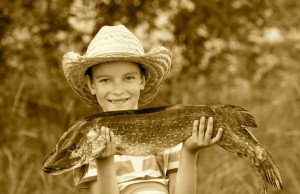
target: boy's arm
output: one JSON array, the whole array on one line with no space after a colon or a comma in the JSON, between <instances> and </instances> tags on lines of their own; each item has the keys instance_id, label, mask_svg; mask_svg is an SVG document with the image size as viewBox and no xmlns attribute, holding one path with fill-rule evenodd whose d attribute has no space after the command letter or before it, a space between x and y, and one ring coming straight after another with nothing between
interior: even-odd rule
<instances>
[{"instance_id":1,"label":"boy's arm","mask_svg":"<svg viewBox=\"0 0 300 194\"><path fill-rule=\"evenodd\" d=\"M106 142L106 147L103 151L100 157L96 159L97 171L97 181L94 181L90 183L90 190L92 194L106 193L113 194L118 194L119 192L115 167L114 160L114 155L116 151L116 147L113 133L107 128L105 127L101 127L101 135L105 136Z\"/></svg>"},{"instance_id":2,"label":"boy's arm","mask_svg":"<svg viewBox=\"0 0 300 194\"><path fill-rule=\"evenodd\" d=\"M97 168L97 181L94 181L90 183L90 190L92 194L107 193L114 194L118 194L119 192L118 186L117 183L116 173L114 163L114 157L113 155L102 159L98 159L96 160Z\"/></svg>"},{"instance_id":3,"label":"boy's arm","mask_svg":"<svg viewBox=\"0 0 300 194\"><path fill-rule=\"evenodd\" d=\"M180 161L180 165L178 169L177 173L173 173L169 175L170 180L169 181L169 190L170 194L184 193L188 193L192 194L196 193L197 183L197 171L196 166L197 154L186 151L184 147L183 147L181 152Z\"/></svg>"},{"instance_id":4,"label":"boy's arm","mask_svg":"<svg viewBox=\"0 0 300 194\"><path fill-rule=\"evenodd\" d=\"M185 141L182 148L180 157L179 166L177 174L174 173L169 176L170 177L169 190L171 194L175 194L188 193L192 194L197 192L197 170L196 166L197 162L197 154L200 149L214 145L222 136L222 129L219 129L217 135L214 137L212 137L213 125L213 119L209 117L207 127L205 130L205 118L203 117L198 121L196 120L193 125L193 132L192 136Z\"/></svg>"}]
</instances>

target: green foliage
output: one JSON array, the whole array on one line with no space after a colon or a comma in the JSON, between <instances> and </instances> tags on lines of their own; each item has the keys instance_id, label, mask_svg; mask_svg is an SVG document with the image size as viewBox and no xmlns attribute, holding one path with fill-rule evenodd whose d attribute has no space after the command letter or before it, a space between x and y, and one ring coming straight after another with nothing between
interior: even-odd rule
<instances>
[{"instance_id":1,"label":"green foliage","mask_svg":"<svg viewBox=\"0 0 300 194\"><path fill-rule=\"evenodd\" d=\"M148 106L179 103L200 104L235 104L244 107L253 113L259 124L259 129L252 131L255 135L270 152L279 166L284 179L284 192L278 192L271 189L270 193L300 193L298 186L300 170L297 162L300 158L298 141L300 134L296 126L300 126L300 95L299 14L300 3L295 0L250 0L208 1L188 0L150 0L105 0L101 1L89 0L13 0L0 2L0 125L0 193L16 194L35 193L87 193L87 191L76 189L73 185L71 172L58 176L47 176L41 169L42 161L50 152L62 132L76 119L100 111L86 105L77 98L67 84L61 70L61 58L65 52L74 51L83 54L89 42L101 26L106 25L125 24L141 39L146 51L161 44L169 48L172 53L172 70L155 101ZM199 155L199 193L253 193L251 170L248 162L239 159L217 147L202 151Z\"/></svg>"}]
</instances>

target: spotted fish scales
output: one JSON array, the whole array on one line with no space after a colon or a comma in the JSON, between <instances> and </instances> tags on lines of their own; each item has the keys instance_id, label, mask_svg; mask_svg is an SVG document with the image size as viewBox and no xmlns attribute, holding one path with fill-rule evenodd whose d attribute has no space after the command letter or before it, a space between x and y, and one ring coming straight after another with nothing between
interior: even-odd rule
<instances>
[{"instance_id":1,"label":"spotted fish scales","mask_svg":"<svg viewBox=\"0 0 300 194\"><path fill-rule=\"evenodd\" d=\"M53 151L43 163L43 168L45 172L52 174L59 174L82 166L87 164L99 156L106 145L105 139L100 135L100 127L103 126L109 127L114 133L116 140L117 152L121 154L139 156L151 155L161 153L164 149L173 147L191 136L192 132L192 125L193 121L203 116L214 118L214 127L213 134L217 134L217 129L223 127L223 133L222 138L218 141L218 145L232 153L238 156L247 158L250 160L254 175L253 179L258 193L266 193L269 184L278 189L282 189L282 181L280 173L274 161L271 156L245 127L257 127L255 120L246 110L240 107L231 105L174 105L168 106L135 110L106 112L93 115L77 121L61 136Z\"/></svg>"}]
</instances>

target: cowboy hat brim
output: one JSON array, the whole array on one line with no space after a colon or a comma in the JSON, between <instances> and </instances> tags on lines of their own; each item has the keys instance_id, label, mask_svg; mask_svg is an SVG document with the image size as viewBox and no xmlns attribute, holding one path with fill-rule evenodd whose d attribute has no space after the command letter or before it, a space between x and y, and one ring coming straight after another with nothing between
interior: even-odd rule
<instances>
[{"instance_id":1,"label":"cowboy hat brim","mask_svg":"<svg viewBox=\"0 0 300 194\"><path fill-rule=\"evenodd\" d=\"M120 61L128 61L140 64L145 70L146 76L145 90L141 90L139 104L141 106L145 105L151 101L152 101L155 96L158 92L161 84L165 79L165 75L169 72L171 64L170 54L168 50L164 47L159 47L146 53L137 55L138 54L126 53L109 53L91 57L81 56L77 53L73 52L69 52L64 55L62 60L63 68L64 73L67 80L71 87L74 91L82 100L91 105L99 105L97 101L96 96L91 94L88 87L86 82L85 77L86 70L90 67L94 65L103 63L107 62Z\"/></svg>"}]
</instances>

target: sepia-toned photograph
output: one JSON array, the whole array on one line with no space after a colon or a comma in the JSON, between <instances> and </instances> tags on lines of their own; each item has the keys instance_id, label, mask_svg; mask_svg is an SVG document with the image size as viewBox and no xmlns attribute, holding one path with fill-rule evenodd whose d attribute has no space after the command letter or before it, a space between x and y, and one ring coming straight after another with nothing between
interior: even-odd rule
<instances>
[{"instance_id":1,"label":"sepia-toned photograph","mask_svg":"<svg viewBox=\"0 0 300 194\"><path fill-rule=\"evenodd\" d=\"M3 0L0 4L0 194L215 194L300 194L300 142L300 1L295 0L91 0Z\"/></svg>"}]
</instances>

